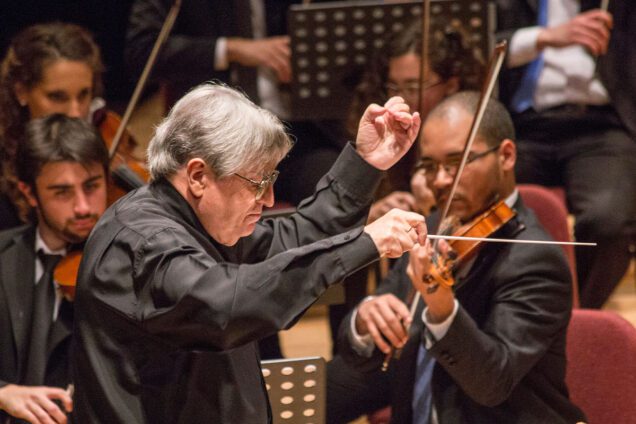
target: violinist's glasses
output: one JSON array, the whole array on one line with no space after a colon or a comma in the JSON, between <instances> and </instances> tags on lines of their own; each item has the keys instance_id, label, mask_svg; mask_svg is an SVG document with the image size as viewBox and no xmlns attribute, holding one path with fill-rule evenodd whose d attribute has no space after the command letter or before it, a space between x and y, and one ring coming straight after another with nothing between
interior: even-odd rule
<instances>
[{"instance_id":1,"label":"violinist's glasses","mask_svg":"<svg viewBox=\"0 0 636 424\"><path fill-rule=\"evenodd\" d=\"M414 173L422 171L427 179L434 179L439 171L440 165L450 177L454 177L457 173L462 157L461 152L456 154L452 154L448 156L441 162L433 160L432 158L426 157L421 158L416 164L414 168ZM496 151L500 147L501 143L498 144L480 153L470 152L466 164L471 163L487 155Z\"/></svg>"},{"instance_id":2,"label":"violinist's glasses","mask_svg":"<svg viewBox=\"0 0 636 424\"><path fill-rule=\"evenodd\" d=\"M255 200L258 201L262 199L262 198L269 188L271 186L275 183L279 174L279 171L275 170L268 176L264 178L260 181L256 181L249 178L243 176L237 173L234 173L236 176L248 182L255 187Z\"/></svg>"},{"instance_id":3,"label":"violinist's glasses","mask_svg":"<svg viewBox=\"0 0 636 424\"><path fill-rule=\"evenodd\" d=\"M404 83L403 85L391 82L388 82L384 85L385 91L388 97L398 96L402 96L409 99L418 99L420 91L419 86L420 88L419 82L415 81ZM425 81L423 85L422 91L425 91L441 84L445 81L443 80L436 81Z\"/></svg>"}]
</instances>

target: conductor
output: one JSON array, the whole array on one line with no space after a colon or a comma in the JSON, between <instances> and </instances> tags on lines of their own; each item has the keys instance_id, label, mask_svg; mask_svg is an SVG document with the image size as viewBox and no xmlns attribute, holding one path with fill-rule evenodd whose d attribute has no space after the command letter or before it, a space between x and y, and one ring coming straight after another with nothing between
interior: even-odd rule
<instances>
[{"instance_id":1,"label":"conductor","mask_svg":"<svg viewBox=\"0 0 636 424\"><path fill-rule=\"evenodd\" d=\"M102 217L87 242L78 280L75 311L74 370L74 419L83 423L266 423L272 420L258 357L256 341L290 325L331 285L382 256L398 257L426 239L425 219L417 213L393 210L371 224L364 226L381 172L396 163L412 144L420 126L420 114L410 112L402 97L393 97L383 106L369 105L361 120L355 144L348 144L330 171L318 183L314 195L303 201L292 217L260 221L263 208L273 206L277 165L293 145L282 123L271 113L254 105L243 94L222 85L206 84L193 89L175 105L150 142L148 160L153 182L116 202Z\"/></svg>"}]
</instances>

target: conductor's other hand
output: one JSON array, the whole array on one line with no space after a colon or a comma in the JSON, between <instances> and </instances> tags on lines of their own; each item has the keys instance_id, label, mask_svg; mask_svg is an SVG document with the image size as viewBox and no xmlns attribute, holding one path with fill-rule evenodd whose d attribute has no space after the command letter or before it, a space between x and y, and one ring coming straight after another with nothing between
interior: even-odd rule
<instances>
[{"instance_id":1,"label":"conductor's other hand","mask_svg":"<svg viewBox=\"0 0 636 424\"><path fill-rule=\"evenodd\" d=\"M391 258L398 258L404 253L412 249L415 244L423 244L426 242L427 230L424 217L419 214L398 209L393 209L386 214L375 221L367 225L364 230L372 239L377 249L381 256Z\"/></svg>"},{"instance_id":2,"label":"conductor's other hand","mask_svg":"<svg viewBox=\"0 0 636 424\"><path fill-rule=\"evenodd\" d=\"M409 107L401 97L392 97L382 106L371 104L365 111L360 121L356 141L356 148L359 154L371 165L381 170L386 170L395 164L409 149L417 136L421 122L420 116L418 112L411 114Z\"/></svg>"},{"instance_id":3,"label":"conductor's other hand","mask_svg":"<svg viewBox=\"0 0 636 424\"><path fill-rule=\"evenodd\" d=\"M290 38L287 36L276 36L257 40L238 38L229 38L227 41L227 56L229 61L237 63L244 66L253 67L265 67L273 70L276 74L280 82L287 83L291 81L291 65L290 58L291 54L290 45Z\"/></svg>"},{"instance_id":4,"label":"conductor's other hand","mask_svg":"<svg viewBox=\"0 0 636 424\"><path fill-rule=\"evenodd\" d=\"M65 414L53 400L59 400L68 413L72 411L72 400L70 394L65 390L60 388L40 386L22 386L10 384L0 389L0 409L4 410L11 416L25 420L33 424L63 424L67 423L67 418Z\"/></svg>"},{"instance_id":5,"label":"conductor's other hand","mask_svg":"<svg viewBox=\"0 0 636 424\"><path fill-rule=\"evenodd\" d=\"M557 48L575 45L581 45L595 56L601 55L606 53L610 37L610 31L613 26L613 20L611 15L607 12L599 9L595 9L579 14L572 19L560 25L553 27L545 28L541 30L537 39L537 48L542 49L546 47L553 47Z\"/></svg>"},{"instance_id":6,"label":"conductor's other hand","mask_svg":"<svg viewBox=\"0 0 636 424\"><path fill-rule=\"evenodd\" d=\"M403 347L408 339L408 328L411 322L410 314L406 305L400 300L392 294L386 294L375 297L369 297L358 306L355 321L356 330L358 334L363 336L370 334L378 348L385 353L389 352L392 346L399 348Z\"/></svg>"}]
</instances>

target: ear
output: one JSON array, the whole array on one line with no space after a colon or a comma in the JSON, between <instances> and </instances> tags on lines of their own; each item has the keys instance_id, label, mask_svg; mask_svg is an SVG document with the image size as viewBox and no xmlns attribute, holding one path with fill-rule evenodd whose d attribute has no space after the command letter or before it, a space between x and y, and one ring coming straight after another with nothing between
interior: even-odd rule
<instances>
[{"instance_id":1,"label":"ear","mask_svg":"<svg viewBox=\"0 0 636 424\"><path fill-rule=\"evenodd\" d=\"M28 92L28 91L27 87L23 84L19 82L17 82L14 86L14 93L17 99L19 104L24 107L25 106L27 106Z\"/></svg>"},{"instance_id":2,"label":"ear","mask_svg":"<svg viewBox=\"0 0 636 424\"><path fill-rule=\"evenodd\" d=\"M38 203L37 196L32 187L28 184L22 181L18 181L17 186L19 190L25 198L30 206L34 208L38 208Z\"/></svg>"},{"instance_id":3,"label":"ear","mask_svg":"<svg viewBox=\"0 0 636 424\"><path fill-rule=\"evenodd\" d=\"M449 96L458 92L460 88L460 86L459 77L450 77L445 83L445 96Z\"/></svg>"},{"instance_id":4,"label":"ear","mask_svg":"<svg viewBox=\"0 0 636 424\"><path fill-rule=\"evenodd\" d=\"M508 139L503 140L499 149L499 158L501 166L504 171L514 171L514 167L516 162L516 146L514 142Z\"/></svg>"},{"instance_id":5,"label":"ear","mask_svg":"<svg viewBox=\"0 0 636 424\"><path fill-rule=\"evenodd\" d=\"M210 172L204 160L200 158L194 158L189 160L186 166L186 172L188 187L191 194L196 198L202 197L206 186L210 183L209 178L209 174Z\"/></svg>"}]
</instances>

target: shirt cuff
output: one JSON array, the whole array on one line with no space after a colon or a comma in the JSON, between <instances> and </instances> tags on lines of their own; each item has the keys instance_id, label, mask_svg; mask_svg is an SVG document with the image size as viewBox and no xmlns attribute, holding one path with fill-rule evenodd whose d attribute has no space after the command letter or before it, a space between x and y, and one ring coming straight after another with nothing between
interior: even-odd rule
<instances>
[{"instance_id":1,"label":"shirt cuff","mask_svg":"<svg viewBox=\"0 0 636 424\"><path fill-rule=\"evenodd\" d=\"M440 323L431 323L427 321L426 315L428 308L427 306L422 313L422 320L425 325L427 329L431 334L434 340L439 340L445 336L454 320L457 314L459 305L457 300L455 298L454 303L454 307L452 312L447 319ZM430 349L434 343L434 342L430 337L426 337L426 349Z\"/></svg>"},{"instance_id":2,"label":"shirt cuff","mask_svg":"<svg viewBox=\"0 0 636 424\"><path fill-rule=\"evenodd\" d=\"M216 40L214 60L214 71L223 71L228 69L229 65L227 55L227 40L225 37L221 37Z\"/></svg>"},{"instance_id":3,"label":"shirt cuff","mask_svg":"<svg viewBox=\"0 0 636 424\"><path fill-rule=\"evenodd\" d=\"M536 59L540 52L537 48L537 41L539 33L543 27L535 26L520 29L514 32L510 42L507 64L509 68L513 68L525 65Z\"/></svg>"},{"instance_id":4,"label":"shirt cuff","mask_svg":"<svg viewBox=\"0 0 636 424\"><path fill-rule=\"evenodd\" d=\"M364 336L358 335L355 324L357 315L357 307L352 313L350 322L350 326L349 339L352 347L355 352L364 357L371 357L374 349L374 345L372 337L370 334ZM361 303L374 298L374 296L367 296Z\"/></svg>"}]
</instances>

